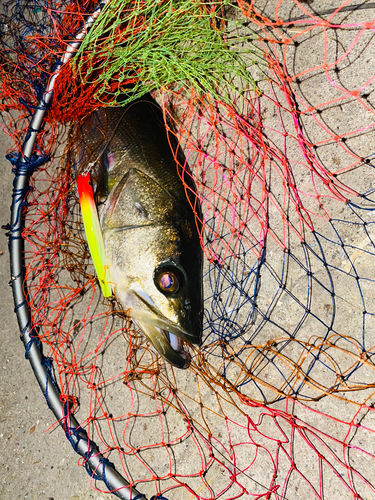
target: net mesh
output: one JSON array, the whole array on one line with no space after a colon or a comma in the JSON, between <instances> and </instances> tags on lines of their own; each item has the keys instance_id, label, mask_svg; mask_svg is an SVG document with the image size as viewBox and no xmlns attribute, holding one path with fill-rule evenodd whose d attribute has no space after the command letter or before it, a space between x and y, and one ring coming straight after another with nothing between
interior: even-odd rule
<instances>
[{"instance_id":1,"label":"net mesh","mask_svg":"<svg viewBox=\"0 0 375 500\"><path fill-rule=\"evenodd\" d=\"M114 61L115 49L102 71L102 56L93 59L93 44L104 47L132 42L125 20L134 19L135 33L145 33L144 19L145 3L111 2L106 12L116 11L120 20L109 33L102 27L90 34L76 61L62 70L43 132L39 136L33 161L41 163L52 155L54 163L41 165L33 177L27 205L25 228L28 300L45 354L51 362L62 400L124 477L146 495L161 495L166 498L319 498L372 498L375 491L372 476L375 458L373 361L375 228L373 219L374 139L373 4L347 1L330 10L316 12L311 1L283 0L260 7L261 2L238 1L238 6L206 3L176 3L177 20L194 9L205 12L215 40L232 53L236 76L225 79L225 55L218 57L219 85L201 89L200 80L168 74L161 79L126 63L121 79ZM133 327L118 305L105 302L94 274L84 234L69 155L72 146L68 125L104 103L112 105L117 94L135 87L132 98L140 93L143 78L163 108L166 126L183 147L195 183L202 212L202 244L206 256L204 274L205 308L203 346L189 348L192 361L187 373L168 366ZM14 138L16 149L8 156L15 168L30 115L38 103L52 70L87 15L97 7L93 2L14 2L4 3L1 18L1 105L4 130ZM163 38L157 38L151 58L142 68L153 68ZM159 2L157 12L174 9L174 2ZM190 75L199 74L200 54ZM190 174L179 164L182 182ZM104 489L92 476L92 487ZM167 35L160 24L157 36Z\"/></svg>"}]
</instances>

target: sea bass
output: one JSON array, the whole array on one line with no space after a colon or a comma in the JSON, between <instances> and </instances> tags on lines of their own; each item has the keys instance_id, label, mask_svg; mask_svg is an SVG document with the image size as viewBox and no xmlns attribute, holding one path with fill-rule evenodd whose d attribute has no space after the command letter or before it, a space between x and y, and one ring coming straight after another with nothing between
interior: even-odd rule
<instances>
[{"instance_id":1,"label":"sea bass","mask_svg":"<svg viewBox=\"0 0 375 500\"><path fill-rule=\"evenodd\" d=\"M194 187L182 152L178 151L179 159L185 167L181 173L188 187L187 194L179 176L170 144L178 149L173 137L168 137L159 106L149 95L124 107L102 108L94 112L88 120L79 126L77 132L80 146L78 156L78 171L90 170L98 204L105 251L105 260L116 298L135 324L147 337L162 357L177 368L187 368L189 359L182 346L181 340L200 345L202 334L203 301L202 286L202 250L191 204L195 204L195 211L200 214Z\"/></svg>"}]
</instances>

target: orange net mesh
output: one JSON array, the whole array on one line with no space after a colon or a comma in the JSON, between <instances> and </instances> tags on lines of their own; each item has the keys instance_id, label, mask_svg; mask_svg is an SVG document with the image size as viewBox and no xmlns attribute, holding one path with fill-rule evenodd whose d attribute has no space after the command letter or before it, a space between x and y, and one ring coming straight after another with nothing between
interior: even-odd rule
<instances>
[{"instance_id":1,"label":"orange net mesh","mask_svg":"<svg viewBox=\"0 0 375 500\"><path fill-rule=\"evenodd\" d=\"M242 49L260 54L258 64L248 68L257 84L254 90L241 86L226 88L226 100L174 83L154 90L162 107L166 125L182 145L197 188L196 198L202 209L202 239L206 258L204 278L205 298L204 340L201 348L189 347L192 362L186 373L166 365L141 334L137 333L116 304L106 304L96 280L84 234L72 171L66 160L70 133L60 126L99 106L94 85L66 82L72 79L72 66L64 68L56 87L54 103L35 150L43 155L54 154L54 163L41 167L33 178L33 191L29 193L25 228L28 300L46 357L50 358L61 395L105 456L111 460L128 481L147 496L158 495L168 499L181 498L319 498L372 498L375 490L372 474L374 463L374 284L373 273L375 253L373 212L374 124L373 15L369 3L344 2L330 11L316 12L310 2L283 0L263 8L256 2L238 2L239 7L224 10L230 36L251 39ZM95 8L94 3L47 4L29 1L30 14L48 20L44 33L30 34L26 48L16 44L25 29L15 10L3 16L2 59L2 106L4 126L19 148L27 129L27 118L37 103L54 62L65 51L67 35L72 36L87 13ZM178 165L181 178L187 180L184 165ZM103 490L93 476L92 487ZM135 83L127 77L122 88Z\"/></svg>"}]
</instances>

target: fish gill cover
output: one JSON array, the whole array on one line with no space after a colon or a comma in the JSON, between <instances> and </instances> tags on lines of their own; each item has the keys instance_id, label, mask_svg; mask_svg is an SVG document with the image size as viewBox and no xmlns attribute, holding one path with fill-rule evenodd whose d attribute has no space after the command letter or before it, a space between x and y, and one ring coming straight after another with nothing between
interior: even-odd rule
<instances>
[{"instance_id":1,"label":"fish gill cover","mask_svg":"<svg viewBox=\"0 0 375 500\"><path fill-rule=\"evenodd\" d=\"M316 497L371 498L375 490L371 473L375 460L373 331L374 321L374 110L373 19L370 2L348 2L319 13L309 1L281 0L277 3L243 2L234 5L205 2L108 2L72 63L64 67L57 82L53 103L35 148L33 186L26 211L26 286L34 324L52 365L61 395L103 453L143 494L177 498L284 498ZM113 105L118 94L131 89L130 100L151 89L162 106L166 125L182 145L198 190L196 197L202 208L202 243L206 258L204 338L201 348L189 347L192 361L188 372L182 375L162 361L117 308L104 304L86 245L69 158L71 148L70 121L82 120L97 106ZM4 130L14 138L15 150L8 155L16 170L21 145L27 131L29 117L36 108L51 74L85 18L97 8L96 2L9 2L3 2L0 21L1 107ZM104 488L92 473L94 488ZM54 163L40 165L51 155ZM183 179L184 165L178 166Z\"/></svg>"}]
</instances>

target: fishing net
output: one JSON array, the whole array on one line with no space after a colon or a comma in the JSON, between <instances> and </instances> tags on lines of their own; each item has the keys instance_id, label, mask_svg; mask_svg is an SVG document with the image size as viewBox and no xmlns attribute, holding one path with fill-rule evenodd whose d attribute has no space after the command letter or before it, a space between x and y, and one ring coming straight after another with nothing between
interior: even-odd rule
<instances>
[{"instance_id":1,"label":"fishing net","mask_svg":"<svg viewBox=\"0 0 375 500\"><path fill-rule=\"evenodd\" d=\"M374 34L373 3L346 1L331 10L315 10L313 1L283 0L265 3L239 0L238 5L192 2L109 2L73 61L64 66L56 83L53 103L29 165L35 171L25 210L26 271L25 282L32 319L62 401L121 474L148 498L286 498L373 498L375 490L372 475L375 460L374 393L374 206ZM70 125L100 105L115 105L115 97L126 91L131 101L144 91L152 91L162 108L167 129L176 136L190 166L177 165L187 191L191 174L198 189L192 208L199 218L205 259L204 280L205 306L203 343L200 348L188 346L192 361L187 372L174 369L162 360L115 303L104 300L95 277L83 229L72 166L68 160L71 147ZM15 148L8 156L16 172L30 115L38 105L49 76L86 17L98 7L92 2L14 2L4 3L0 21L3 127L14 138ZM192 37L180 27L195 16L202 40L190 25ZM92 487L105 492L106 488L90 470ZM192 67L180 66L187 53ZM178 47L175 60L170 62L174 43ZM210 39L216 48L203 53Z\"/></svg>"}]
</instances>

